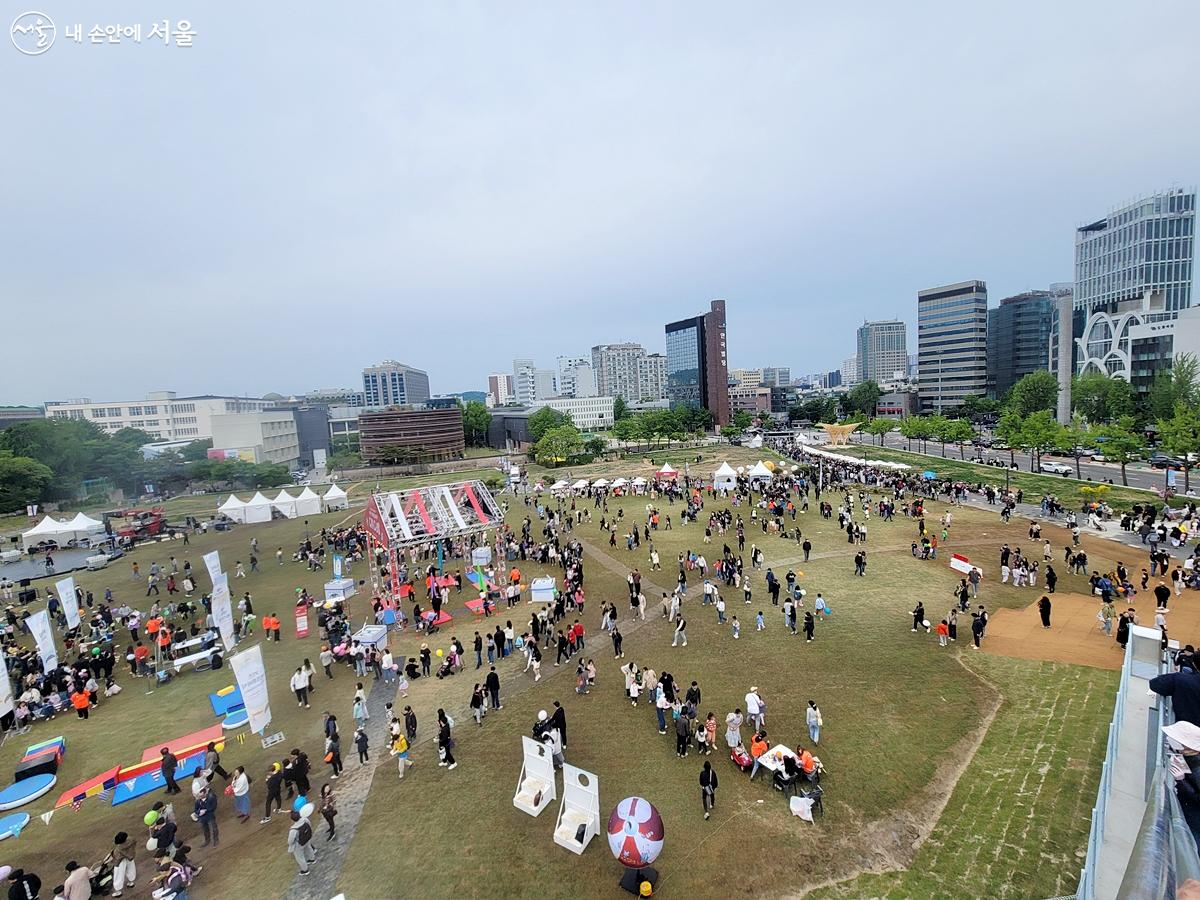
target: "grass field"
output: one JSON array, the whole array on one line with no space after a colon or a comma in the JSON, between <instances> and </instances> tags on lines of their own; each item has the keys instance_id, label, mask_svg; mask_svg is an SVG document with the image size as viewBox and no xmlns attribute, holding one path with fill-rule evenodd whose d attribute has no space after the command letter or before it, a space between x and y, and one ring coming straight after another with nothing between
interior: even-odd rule
<instances>
[{"instance_id":1,"label":"grass field","mask_svg":"<svg viewBox=\"0 0 1200 900\"><path fill-rule=\"evenodd\" d=\"M646 555L604 545L595 519L575 532L587 541L588 651L601 673L596 690L582 698L573 693L573 666L555 670L551 653L536 686L512 658L499 666L505 706L477 728L466 713L472 670L444 682L416 681L409 698L422 723L419 741L429 738L438 705L456 712L459 766L453 773L437 768L432 745L418 743L415 767L401 784L386 759L377 771L361 825L345 859L338 887L351 898L539 895L561 897L610 893L620 872L601 837L580 858L552 845L553 808L534 820L510 805L520 763L520 735L528 733L537 711L559 698L568 711L569 761L600 775L602 816L623 796L639 792L658 805L667 827L660 890L679 896L786 895L867 872L906 869L825 888L827 896L969 896L981 872L1002 896L1047 896L1070 889L1079 866L1073 855L1084 843L1098 746L1111 702L1111 672L938 649L934 638L910 632L908 612L920 597L933 617L949 606L954 574L940 561L918 562L908 553L914 523L870 521L868 577L855 579L844 535L810 511L801 523L816 547L805 565L795 544L748 529L747 544L759 543L774 570L801 569L809 602L821 590L835 611L810 644L786 634L756 572L752 606L728 591L729 611L743 620L739 641L699 601L696 580L691 580L688 648L671 648L669 630L654 610L644 626L630 623L623 576L633 563L664 590L674 583L676 552L702 548L702 526L657 532L664 572L649 574ZM703 822L696 781L701 761L675 758L671 738L656 734L652 709L624 701L618 666L598 625L601 600L619 603L626 659L701 684L704 710L723 718L756 683L767 700L771 739L805 743L803 709L810 696L821 705L826 723L818 753L828 768L825 818L812 826L788 815L782 797L762 778L751 784L719 752L710 757L722 779L715 816ZM145 682L125 678L125 690L85 722L62 718L0 748L0 768L11 768L25 744L63 733L70 746L59 787L72 786L108 766L137 759L142 748L213 723L205 695L234 680L227 670L190 674L147 695ZM286 687L292 668L319 650L315 636L297 641L285 616L285 640L266 648L275 727L288 735L283 745L264 752L254 738L226 748L223 765L245 764L255 777L255 813L262 801L262 772L273 751L299 746L318 757L322 708L347 721L354 681L344 668L331 685L320 680L311 710L297 710ZM283 897L294 874L282 823L239 825L221 798L222 848L199 857L206 867L191 896L224 897L252 889ZM78 813L61 809L47 827L36 820L6 851L4 862L32 867L50 881L68 858L95 861L119 828L140 836L147 800L111 809L89 800ZM318 592L324 573L309 575L300 565L273 566L275 545L290 550L303 536L304 524L291 520L194 539L186 556L199 568L201 553L218 548L227 567L246 556L250 536L258 535L264 570L232 586L253 591L257 611L286 610L295 586ZM946 548L990 561L1002 542L1020 543L1025 523L1002 526L991 511L961 510ZM124 560L106 572L78 575L79 584L100 594L105 586L145 607ZM1032 592L991 585L982 594L990 608L1028 606ZM451 597L456 620L442 635L457 634L469 648L474 622ZM142 565L183 550L178 542L135 550ZM645 498L620 501L627 523L643 516ZM400 634L392 643L407 656L419 640ZM756 634L751 613L763 608L768 629ZM527 511L518 501L509 515L515 525ZM309 518L315 529L344 515ZM742 450L737 466L760 454ZM708 557L721 553L717 536Z\"/></svg>"}]
</instances>

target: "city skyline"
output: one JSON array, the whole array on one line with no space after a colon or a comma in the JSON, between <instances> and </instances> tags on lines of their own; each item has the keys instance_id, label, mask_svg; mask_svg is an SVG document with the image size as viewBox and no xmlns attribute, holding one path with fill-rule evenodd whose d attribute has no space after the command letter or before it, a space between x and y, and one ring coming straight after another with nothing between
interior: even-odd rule
<instances>
[{"instance_id":1,"label":"city skyline","mask_svg":"<svg viewBox=\"0 0 1200 900\"><path fill-rule=\"evenodd\" d=\"M1187 83L1197 7L1173 4L1140 8L1021 4L972 11L965 41L961 7L808 10L781 4L762 16L731 18L719 4L690 4L684 16L619 2L603 10L385 8L367 35L330 30L321 16L298 14L279 57L261 52L278 25L272 10L193 13L197 44L162 55L59 46L42 58L0 53L0 74L23 87L10 97L9 120L21 123L21 137L0 148L10 215L0 227L6 301L22 309L53 311L53 341L13 341L9 365L38 379L10 378L0 389L2 403L33 403L80 394L132 397L155 387L238 395L355 385L362 364L395 357L429 373L436 393L479 388L517 354L582 355L594 344L633 341L661 353L661 325L722 296L729 301L730 363L751 368L772 361L801 373L837 368L863 319L902 318L916 346L914 295L927 286L980 278L998 298L1072 279L1075 230L1140 195L1196 183L1200 125L1151 83ZM1170 141L1100 141L1080 123L1134 107L1146 121L1171 121ZM1155 70L1123 73L1104 65L1140 42L1157 48ZM155 378L147 385L143 366L81 365L112 358L114 350L142 353ZM458 328L485 340L436 341L439 332ZM336 340L334 353L298 353L328 335ZM138 86L137 117L115 104ZM970 142L944 139L950 126L980 136ZM760 327L796 315L803 329ZM89 135L88 155L75 150L83 126Z\"/></svg>"}]
</instances>

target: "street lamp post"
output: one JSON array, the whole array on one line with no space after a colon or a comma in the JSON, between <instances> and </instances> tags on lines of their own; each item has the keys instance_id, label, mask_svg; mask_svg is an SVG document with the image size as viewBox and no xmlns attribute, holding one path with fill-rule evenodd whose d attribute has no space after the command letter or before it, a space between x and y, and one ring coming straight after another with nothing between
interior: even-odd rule
<instances>
[{"instance_id":1,"label":"street lamp post","mask_svg":"<svg viewBox=\"0 0 1200 900\"><path fill-rule=\"evenodd\" d=\"M309 529L309 522L306 518L304 521L305 526L306 544L309 540L310 536Z\"/></svg>"}]
</instances>

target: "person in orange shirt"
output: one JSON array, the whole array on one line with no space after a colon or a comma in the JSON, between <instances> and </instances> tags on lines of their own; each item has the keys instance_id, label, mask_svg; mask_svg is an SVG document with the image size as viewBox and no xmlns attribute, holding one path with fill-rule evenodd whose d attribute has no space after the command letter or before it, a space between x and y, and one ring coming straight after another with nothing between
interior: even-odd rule
<instances>
[{"instance_id":1,"label":"person in orange shirt","mask_svg":"<svg viewBox=\"0 0 1200 900\"><path fill-rule=\"evenodd\" d=\"M85 688L81 688L71 695L71 702L77 713L80 719L89 719L90 694Z\"/></svg>"},{"instance_id":2,"label":"person in orange shirt","mask_svg":"<svg viewBox=\"0 0 1200 900\"><path fill-rule=\"evenodd\" d=\"M948 644L949 627L946 619L942 619L936 627L935 630L938 636L939 645L945 648Z\"/></svg>"},{"instance_id":3,"label":"person in orange shirt","mask_svg":"<svg viewBox=\"0 0 1200 900\"><path fill-rule=\"evenodd\" d=\"M753 733L750 750L751 756L754 762L750 775L752 781L754 777L761 765L760 758L769 748L769 744L767 740L767 735L765 731Z\"/></svg>"},{"instance_id":4,"label":"person in orange shirt","mask_svg":"<svg viewBox=\"0 0 1200 900\"><path fill-rule=\"evenodd\" d=\"M805 777L811 779L815 772L815 761L813 755L806 749L802 747L796 747L796 754L799 761L800 767Z\"/></svg>"},{"instance_id":5,"label":"person in orange shirt","mask_svg":"<svg viewBox=\"0 0 1200 900\"><path fill-rule=\"evenodd\" d=\"M141 675L148 674L147 669L147 664L150 654L150 649L139 641L134 651L136 674Z\"/></svg>"},{"instance_id":6,"label":"person in orange shirt","mask_svg":"<svg viewBox=\"0 0 1200 900\"><path fill-rule=\"evenodd\" d=\"M510 584L519 584L521 580L521 574L518 568L515 565L510 571L509 576Z\"/></svg>"}]
</instances>

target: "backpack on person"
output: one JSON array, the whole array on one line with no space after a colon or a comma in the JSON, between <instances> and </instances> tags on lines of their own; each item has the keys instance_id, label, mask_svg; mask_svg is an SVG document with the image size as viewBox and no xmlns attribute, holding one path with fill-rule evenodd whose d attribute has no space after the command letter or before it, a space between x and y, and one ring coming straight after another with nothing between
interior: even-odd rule
<instances>
[{"instance_id":1,"label":"backpack on person","mask_svg":"<svg viewBox=\"0 0 1200 900\"><path fill-rule=\"evenodd\" d=\"M302 821L298 830L297 839L300 846L306 846L311 842L313 835L312 828L308 820Z\"/></svg>"}]
</instances>

